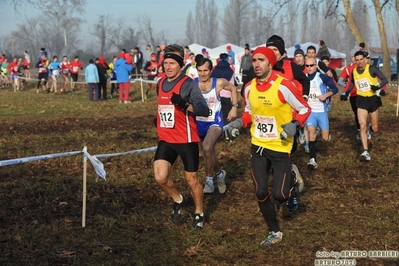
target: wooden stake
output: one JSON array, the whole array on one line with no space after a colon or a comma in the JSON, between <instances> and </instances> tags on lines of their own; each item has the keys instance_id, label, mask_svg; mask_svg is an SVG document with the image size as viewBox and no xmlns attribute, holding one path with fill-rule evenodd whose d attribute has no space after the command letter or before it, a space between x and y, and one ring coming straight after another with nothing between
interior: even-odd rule
<instances>
[{"instance_id":1,"label":"wooden stake","mask_svg":"<svg viewBox=\"0 0 399 266\"><path fill-rule=\"evenodd\" d=\"M143 80L144 79L140 78L141 93L142 98L142 102L144 102L144 98L143 85Z\"/></svg>"},{"instance_id":2,"label":"wooden stake","mask_svg":"<svg viewBox=\"0 0 399 266\"><path fill-rule=\"evenodd\" d=\"M83 156L84 156L83 163L83 191L82 210L82 228L85 228L86 224L86 205L87 187L87 158L84 153ZM84 150L87 150L87 147L84 147Z\"/></svg>"},{"instance_id":3,"label":"wooden stake","mask_svg":"<svg viewBox=\"0 0 399 266\"><path fill-rule=\"evenodd\" d=\"M399 107L399 83L398 85L397 99L397 103L396 106L397 104L396 111L396 117L398 117Z\"/></svg>"}]
</instances>

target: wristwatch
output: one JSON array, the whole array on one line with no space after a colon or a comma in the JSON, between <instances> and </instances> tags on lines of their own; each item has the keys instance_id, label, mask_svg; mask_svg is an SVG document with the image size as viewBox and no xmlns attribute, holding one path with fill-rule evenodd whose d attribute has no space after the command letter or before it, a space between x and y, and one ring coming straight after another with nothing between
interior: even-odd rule
<instances>
[{"instance_id":1,"label":"wristwatch","mask_svg":"<svg viewBox=\"0 0 399 266\"><path fill-rule=\"evenodd\" d=\"M231 107L235 107L238 108L239 105L236 103L231 105L233 106Z\"/></svg>"}]
</instances>

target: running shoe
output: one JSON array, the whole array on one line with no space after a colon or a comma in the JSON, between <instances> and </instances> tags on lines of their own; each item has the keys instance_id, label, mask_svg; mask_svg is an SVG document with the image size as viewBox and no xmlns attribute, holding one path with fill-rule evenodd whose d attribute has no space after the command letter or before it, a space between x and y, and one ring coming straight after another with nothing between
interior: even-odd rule
<instances>
[{"instance_id":1,"label":"running shoe","mask_svg":"<svg viewBox=\"0 0 399 266\"><path fill-rule=\"evenodd\" d=\"M304 149L306 154L309 154L310 152L309 145L307 144L305 144Z\"/></svg>"},{"instance_id":2,"label":"running shoe","mask_svg":"<svg viewBox=\"0 0 399 266\"><path fill-rule=\"evenodd\" d=\"M308 167L308 169L314 170L318 168L318 166L314 158L311 158L307 165Z\"/></svg>"},{"instance_id":3,"label":"running shoe","mask_svg":"<svg viewBox=\"0 0 399 266\"><path fill-rule=\"evenodd\" d=\"M306 141L305 134L303 126L301 129L300 127L298 140L301 145L305 144Z\"/></svg>"},{"instance_id":4,"label":"running shoe","mask_svg":"<svg viewBox=\"0 0 399 266\"><path fill-rule=\"evenodd\" d=\"M202 229L204 225L204 218L203 214L202 217L200 214L196 213L195 215L194 213L194 218L192 226L193 229Z\"/></svg>"},{"instance_id":5,"label":"running shoe","mask_svg":"<svg viewBox=\"0 0 399 266\"><path fill-rule=\"evenodd\" d=\"M298 188L298 192L300 193L302 192L304 187L304 183L303 178L302 178L296 165L295 164L291 164L291 170L295 175L295 186L299 187Z\"/></svg>"},{"instance_id":6,"label":"running shoe","mask_svg":"<svg viewBox=\"0 0 399 266\"><path fill-rule=\"evenodd\" d=\"M286 202L287 209L289 212L293 212L297 210L298 206L298 203L296 195L296 191L295 187L294 187L291 192L291 194L287 201Z\"/></svg>"},{"instance_id":7,"label":"running shoe","mask_svg":"<svg viewBox=\"0 0 399 266\"><path fill-rule=\"evenodd\" d=\"M212 181L208 181L208 179L205 183L203 191L203 193L208 194L209 194L214 192L214 185Z\"/></svg>"},{"instance_id":8,"label":"running shoe","mask_svg":"<svg viewBox=\"0 0 399 266\"><path fill-rule=\"evenodd\" d=\"M371 160L371 157L369 153L367 152L369 151L364 151L360 156L360 161L362 161L367 162Z\"/></svg>"},{"instance_id":9,"label":"running shoe","mask_svg":"<svg viewBox=\"0 0 399 266\"><path fill-rule=\"evenodd\" d=\"M272 246L272 245L282 241L283 233L279 231L280 232L275 232L271 231L265 240L260 243L261 246L266 247Z\"/></svg>"},{"instance_id":10,"label":"running shoe","mask_svg":"<svg viewBox=\"0 0 399 266\"><path fill-rule=\"evenodd\" d=\"M174 202L173 209L171 217L171 221L176 224L180 223L181 217L181 209L184 202L184 198L182 195L182 202L180 203Z\"/></svg>"},{"instance_id":11,"label":"running shoe","mask_svg":"<svg viewBox=\"0 0 399 266\"><path fill-rule=\"evenodd\" d=\"M217 177L217 182L219 193L224 194L226 191L226 185L225 181L226 175L226 171L224 170L222 170L220 174Z\"/></svg>"}]
</instances>

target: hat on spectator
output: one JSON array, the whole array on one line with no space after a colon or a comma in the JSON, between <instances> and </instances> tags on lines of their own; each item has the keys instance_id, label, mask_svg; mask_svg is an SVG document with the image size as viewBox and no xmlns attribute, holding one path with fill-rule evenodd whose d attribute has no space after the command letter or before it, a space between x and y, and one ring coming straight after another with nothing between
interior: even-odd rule
<instances>
[{"instance_id":1,"label":"hat on spectator","mask_svg":"<svg viewBox=\"0 0 399 266\"><path fill-rule=\"evenodd\" d=\"M281 56L282 55L283 55L285 51L285 45L284 41L281 37L277 35L273 35L268 39L266 43L266 47L274 46L275 47L279 50Z\"/></svg>"},{"instance_id":2,"label":"hat on spectator","mask_svg":"<svg viewBox=\"0 0 399 266\"><path fill-rule=\"evenodd\" d=\"M232 49L230 45L226 46L227 51L228 50L231 50Z\"/></svg>"},{"instance_id":3,"label":"hat on spectator","mask_svg":"<svg viewBox=\"0 0 399 266\"><path fill-rule=\"evenodd\" d=\"M304 51L301 49L299 48L295 50L294 55L295 57L298 53L299 54L303 56L304 56Z\"/></svg>"}]
</instances>

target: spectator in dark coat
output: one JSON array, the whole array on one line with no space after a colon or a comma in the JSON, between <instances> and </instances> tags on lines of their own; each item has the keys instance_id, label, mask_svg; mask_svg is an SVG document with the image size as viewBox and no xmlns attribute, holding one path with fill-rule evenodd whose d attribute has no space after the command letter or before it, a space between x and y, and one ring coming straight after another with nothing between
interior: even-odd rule
<instances>
[{"instance_id":1,"label":"spectator in dark coat","mask_svg":"<svg viewBox=\"0 0 399 266\"><path fill-rule=\"evenodd\" d=\"M110 67L106 64L105 59L104 57L100 57L98 61L96 64L98 70L99 78L99 90L98 88L99 94L99 99L102 100L107 100L107 71L109 68ZM102 98L101 96L102 94Z\"/></svg>"},{"instance_id":2,"label":"spectator in dark coat","mask_svg":"<svg viewBox=\"0 0 399 266\"><path fill-rule=\"evenodd\" d=\"M328 49L328 48L323 40L320 40L319 42L319 46L318 57L321 59L322 56L328 56L330 59L331 55Z\"/></svg>"}]
</instances>

